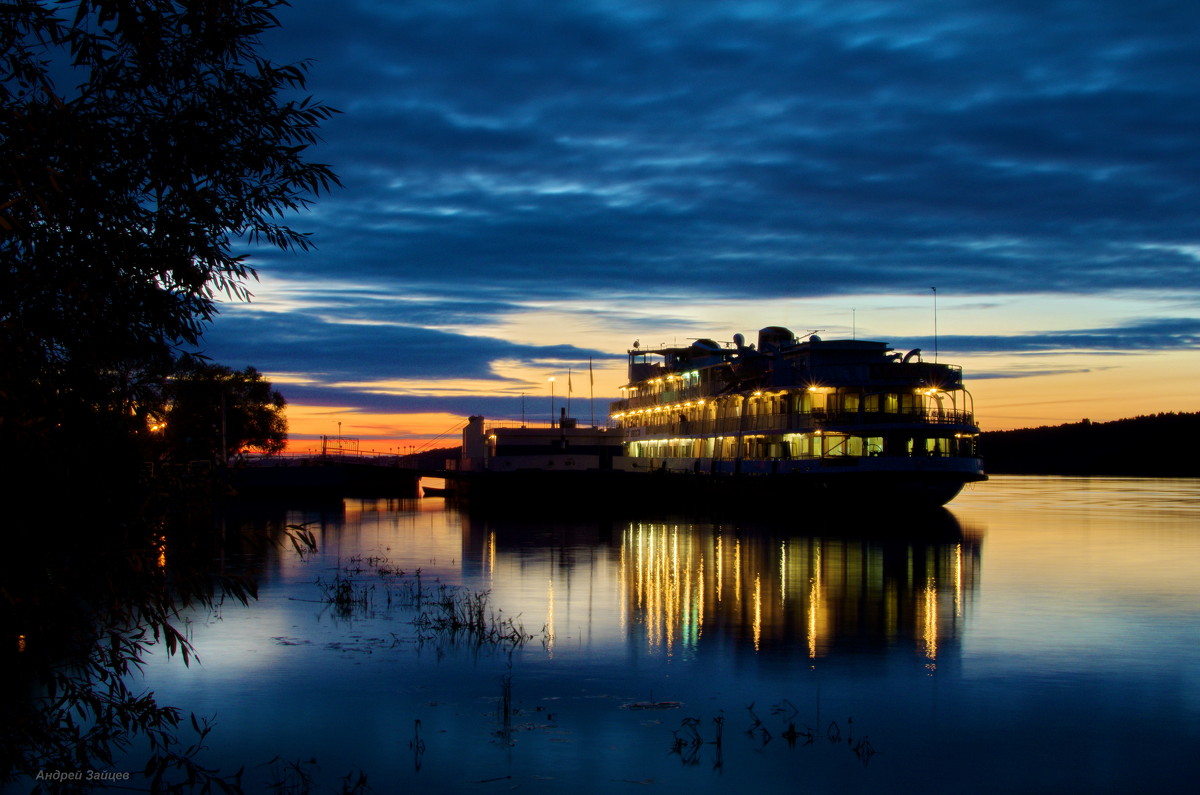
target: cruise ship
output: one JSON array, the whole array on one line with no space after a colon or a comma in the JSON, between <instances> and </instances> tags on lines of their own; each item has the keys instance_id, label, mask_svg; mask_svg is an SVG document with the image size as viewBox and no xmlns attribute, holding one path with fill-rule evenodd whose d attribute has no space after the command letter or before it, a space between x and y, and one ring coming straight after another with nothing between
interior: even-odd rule
<instances>
[{"instance_id":1,"label":"cruise ship","mask_svg":"<svg viewBox=\"0 0 1200 795\"><path fill-rule=\"evenodd\" d=\"M463 468L487 477L474 480L503 488L507 480L493 475L542 474L557 473L558 488L574 485L611 492L612 496L652 493L664 501L675 495L689 500L746 501L799 510L807 505L872 510L887 505L941 506L953 499L967 483L987 480L977 448L979 430L960 366L926 361L919 348L901 354L882 341L824 340L814 333L799 337L784 327L761 328L754 344L738 333L728 343L699 338L687 344L649 348L636 344L628 352L628 382L620 388L623 397L611 404L608 427L581 428L565 415L546 429L486 427L477 416L464 432Z\"/></svg>"}]
</instances>

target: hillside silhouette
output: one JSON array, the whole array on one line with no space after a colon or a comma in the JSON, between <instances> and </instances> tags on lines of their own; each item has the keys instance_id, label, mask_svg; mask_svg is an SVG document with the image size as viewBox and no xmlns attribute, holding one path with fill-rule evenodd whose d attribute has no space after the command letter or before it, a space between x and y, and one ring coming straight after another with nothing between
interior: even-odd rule
<instances>
[{"instance_id":1,"label":"hillside silhouette","mask_svg":"<svg viewBox=\"0 0 1200 795\"><path fill-rule=\"evenodd\" d=\"M1187 413L1162 413L1100 423L1085 419L1078 423L1003 431L983 432L980 445L986 471L992 474L1035 474L1169 477L1200 477L1200 412Z\"/></svg>"}]
</instances>

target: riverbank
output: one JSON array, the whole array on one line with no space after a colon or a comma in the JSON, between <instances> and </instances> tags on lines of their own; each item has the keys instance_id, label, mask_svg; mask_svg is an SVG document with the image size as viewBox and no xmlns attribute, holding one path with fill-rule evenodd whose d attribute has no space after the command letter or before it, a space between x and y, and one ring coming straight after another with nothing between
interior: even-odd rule
<instances>
[{"instance_id":1,"label":"riverbank","mask_svg":"<svg viewBox=\"0 0 1200 795\"><path fill-rule=\"evenodd\" d=\"M1190 413L1163 413L1100 423L1085 419L1078 423L982 433L980 447L988 474L1064 475L1148 477L1200 477L1200 458L1196 450L1196 442L1200 440L1200 412Z\"/></svg>"}]
</instances>

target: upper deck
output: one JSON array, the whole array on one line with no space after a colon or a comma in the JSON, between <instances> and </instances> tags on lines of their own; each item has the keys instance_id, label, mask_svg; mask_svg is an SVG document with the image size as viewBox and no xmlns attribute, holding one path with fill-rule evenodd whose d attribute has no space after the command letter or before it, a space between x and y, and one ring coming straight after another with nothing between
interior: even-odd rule
<instances>
[{"instance_id":1,"label":"upper deck","mask_svg":"<svg viewBox=\"0 0 1200 795\"><path fill-rule=\"evenodd\" d=\"M629 382L621 388L625 398L612 405L615 411L639 407L766 390L828 388L870 392L929 390L947 392L963 389L961 367L922 361L919 348L902 354L883 342L851 340L823 340L814 334L800 341L788 328L770 327L760 330L758 344L747 344L740 333L731 342L721 343L701 338L686 346L661 346L655 349L638 346L629 350Z\"/></svg>"}]
</instances>

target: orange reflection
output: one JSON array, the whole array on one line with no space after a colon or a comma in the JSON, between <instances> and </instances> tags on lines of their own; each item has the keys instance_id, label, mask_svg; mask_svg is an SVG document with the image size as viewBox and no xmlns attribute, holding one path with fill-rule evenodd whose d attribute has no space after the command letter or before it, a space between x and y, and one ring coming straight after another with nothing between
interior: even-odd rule
<instances>
[{"instance_id":1,"label":"orange reflection","mask_svg":"<svg viewBox=\"0 0 1200 795\"><path fill-rule=\"evenodd\" d=\"M925 657L930 661L925 666L931 673L935 671L938 649L938 626L937 597L938 591L936 582L933 577L929 577L923 593L923 615L924 627L923 636Z\"/></svg>"},{"instance_id":2,"label":"orange reflection","mask_svg":"<svg viewBox=\"0 0 1200 795\"><path fill-rule=\"evenodd\" d=\"M555 637L554 624L554 593L553 578L548 579L547 594L547 614L545 636L546 641L545 646L549 657L553 658L553 649Z\"/></svg>"},{"instance_id":3,"label":"orange reflection","mask_svg":"<svg viewBox=\"0 0 1200 795\"><path fill-rule=\"evenodd\" d=\"M649 649L673 652L695 648L711 627L719 636L743 638L756 653L802 645L804 655L814 661L834 653L839 647L887 649L907 645L917 651L924 663L934 666L947 640L957 638L959 621L975 586L978 545L957 538L947 542L798 537L778 539L713 525L639 522L626 527L619 552L622 620L629 630L641 633ZM736 531L731 550L724 535Z\"/></svg>"},{"instance_id":4,"label":"orange reflection","mask_svg":"<svg viewBox=\"0 0 1200 795\"><path fill-rule=\"evenodd\" d=\"M755 580L754 593L754 612L753 629L754 647L756 651L759 651L762 631L762 605L761 582L760 577L756 574L754 580Z\"/></svg>"}]
</instances>

